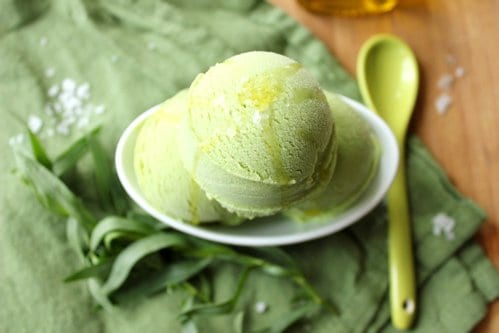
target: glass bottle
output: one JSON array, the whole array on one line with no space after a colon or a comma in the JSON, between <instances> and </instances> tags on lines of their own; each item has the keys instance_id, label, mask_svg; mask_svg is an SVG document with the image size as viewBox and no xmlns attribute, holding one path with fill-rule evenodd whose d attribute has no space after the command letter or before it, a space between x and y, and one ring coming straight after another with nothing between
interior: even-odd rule
<instances>
[{"instance_id":1,"label":"glass bottle","mask_svg":"<svg viewBox=\"0 0 499 333\"><path fill-rule=\"evenodd\" d=\"M374 14L387 12L393 9L397 4L399 0L298 0L299 3L306 9L313 12L324 14L355 16L355 15Z\"/></svg>"}]
</instances>

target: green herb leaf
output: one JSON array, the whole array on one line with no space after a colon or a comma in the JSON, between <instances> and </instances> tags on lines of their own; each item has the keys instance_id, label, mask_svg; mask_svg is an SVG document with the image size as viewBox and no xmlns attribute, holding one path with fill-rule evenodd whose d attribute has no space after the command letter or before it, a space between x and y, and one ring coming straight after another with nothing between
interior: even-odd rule
<instances>
[{"instance_id":1,"label":"green herb leaf","mask_svg":"<svg viewBox=\"0 0 499 333\"><path fill-rule=\"evenodd\" d=\"M52 163L39 139L38 138L32 131L28 129L28 135L34 158L42 165L50 171L52 167Z\"/></svg>"},{"instance_id":2,"label":"green herb leaf","mask_svg":"<svg viewBox=\"0 0 499 333\"><path fill-rule=\"evenodd\" d=\"M85 259L85 254L88 249L89 238L88 234L78 222L73 217L69 217L67 221L66 228L66 235L69 243L75 250L82 261Z\"/></svg>"},{"instance_id":3,"label":"green herb leaf","mask_svg":"<svg viewBox=\"0 0 499 333\"><path fill-rule=\"evenodd\" d=\"M276 247L257 247L253 248L244 248L244 253L247 253L252 256L258 258L263 259L267 262L270 262L280 266L285 267L290 270L296 271L299 270L296 262L287 252L280 248Z\"/></svg>"},{"instance_id":4,"label":"green herb leaf","mask_svg":"<svg viewBox=\"0 0 499 333\"><path fill-rule=\"evenodd\" d=\"M102 286L100 280L95 278L90 278L87 282L88 290L89 288L90 293L96 302L106 310L109 312L113 312L114 308L112 304L109 300L107 296L102 290Z\"/></svg>"},{"instance_id":5,"label":"green herb leaf","mask_svg":"<svg viewBox=\"0 0 499 333\"><path fill-rule=\"evenodd\" d=\"M283 333L295 323L308 317L319 309L318 305L313 303L308 302L286 313L285 315L274 321L272 325L268 327L251 332L253 333Z\"/></svg>"},{"instance_id":6,"label":"green herb leaf","mask_svg":"<svg viewBox=\"0 0 499 333\"><path fill-rule=\"evenodd\" d=\"M111 233L117 233L125 235L129 234L145 236L158 232L149 225L132 220L116 216L109 216L98 222L98 223L93 230L90 239L90 250L95 251L98 246L106 236Z\"/></svg>"},{"instance_id":7,"label":"green herb leaf","mask_svg":"<svg viewBox=\"0 0 499 333\"><path fill-rule=\"evenodd\" d=\"M184 287L193 294L192 301L204 302L200 304L191 303L180 317L185 321L195 315L210 315L225 314L233 312L249 273L253 269L259 269L268 274L290 280L300 288L311 302L287 314L285 318L264 331L272 333L281 332L310 313L307 307L327 304L309 283L292 258L279 248L239 249L199 239L170 231L165 231L168 227L148 215L130 210L130 203L119 183L107 153L95 136L100 129L96 128L84 137L76 141L52 162L37 136L28 131L33 158L19 150L14 151L18 170L25 183L31 187L40 202L51 211L68 218L66 232L70 243L83 259L89 260L93 264L67 277L66 282L86 279L90 292L98 304L109 311L113 309L109 296L118 301L131 300L174 287ZM109 215L97 224L95 218L58 177L73 168L88 150L91 154L95 168L96 185L105 213ZM243 267L236 289L227 301L219 303L210 303L211 285L203 271L211 264L218 261L228 261ZM243 330L244 313L240 313L236 318L235 325L238 330ZM133 270L132 278L128 278L136 265L141 260L140 270ZM115 240L120 240L119 247L113 245ZM162 250L166 249L167 263Z\"/></svg>"},{"instance_id":8,"label":"green herb leaf","mask_svg":"<svg viewBox=\"0 0 499 333\"><path fill-rule=\"evenodd\" d=\"M239 298L242 292L245 283L250 271L255 267L246 267L241 274L235 291L233 296L226 301L220 303L210 304L203 304L195 305L191 308L187 310L182 312L180 316L180 320L184 322L190 320L192 316L199 315L218 315L227 314L233 312Z\"/></svg>"},{"instance_id":9,"label":"green herb leaf","mask_svg":"<svg viewBox=\"0 0 499 333\"><path fill-rule=\"evenodd\" d=\"M110 274L107 280L102 287L102 291L106 294L108 294L119 288L126 279L135 264L144 257L150 254L166 248L173 247L182 246L186 244L186 239L177 233L161 233L157 233L141 239L133 243L124 249L117 257L115 261Z\"/></svg>"},{"instance_id":10,"label":"green herb leaf","mask_svg":"<svg viewBox=\"0 0 499 333\"><path fill-rule=\"evenodd\" d=\"M88 135L87 137L96 172L95 173L95 177L97 189L98 192L105 209L114 209L115 212L120 215L124 215L129 208L129 203L128 198L121 187L115 174L112 165L108 159L108 155L102 145L93 135Z\"/></svg>"},{"instance_id":11,"label":"green herb leaf","mask_svg":"<svg viewBox=\"0 0 499 333\"><path fill-rule=\"evenodd\" d=\"M40 203L45 206L48 210L65 217L73 217L86 231L90 232L95 224L95 220L91 213L87 210L79 198L74 195L61 180L56 177L47 169L43 165L27 156L21 152L15 151L14 153L18 172L26 184L31 187Z\"/></svg>"},{"instance_id":12,"label":"green herb leaf","mask_svg":"<svg viewBox=\"0 0 499 333\"><path fill-rule=\"evenodd\" d=\"M235 315L233 323L234 325L234 332L237 333L244 333L244 311L240 311Z\"/></svg>"},{"instance_id":13,"label":"green herb leaf","mask_svg":"<svg viewBox=\"0 0 499 333\"><path fill-rule=\"evenodd\" d=\"M147 278L142 280L127 290L123 291L117 291L112 297L118 302L124 302L142 297L151 295L165 289L169 286L176 285L188 280L202 271L213 261L209 259L196 260L190 259L183 260L178 260L169 264L160 271L150 274Z\"/></svg>"},{"instance_id":14,"label":"green herb leaf","mask_svg":"<svg viewBox=\"0 0 499 333\"><path fill-rule=\"evenodd\" d=\"M55 175L60 176L64 174L71 169L75 167L79 160L88 152L89 144L87 137L82 137L74 142L74 143L58 156L53 161L52 169ZM88 136L94 136L100 131L100 127L97 127L89 132Z\"/></svg>"},{"instance_id":15,"label":"green herb leaf","mask_svg":"<svg viewBox=\"0 0 499 333\"><path fill-rule=\"evenodd\" d=\"M65 278L63 282L72 282L84 279L93 278L97 278L101 279L106 277L109 273L113 263L113 260L103 260L97 264L87 267L76 272Z\"/></svg>"}]
</instances>

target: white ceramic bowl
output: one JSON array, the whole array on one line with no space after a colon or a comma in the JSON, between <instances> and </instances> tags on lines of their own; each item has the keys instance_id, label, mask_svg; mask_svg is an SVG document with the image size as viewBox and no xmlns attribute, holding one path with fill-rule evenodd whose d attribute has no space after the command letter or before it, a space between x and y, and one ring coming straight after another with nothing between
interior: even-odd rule
<instances>
[{"instance_id":1,"label":"white ceramic bowl","mask_svg":"<svg viewBox=\"0 0 499 333\"><path fill-rule=\"evenodd\" d=\"M286 217L279 215L251 220L236 226L228 226L213 224L192 225L172 218L150 205L144 198L138 186L134 172L133 153L139 126L144 120L159 108L154 107L145 112L138 117L126 128L117 145L115 160L118 176L125 190L134 201L148 213L160 221L178 230L197 237L217 242L242 246L271 246L293 244L325 236L336 232L358 221L376 206L383 198L395 176L399 159L398 147L393 133L381 118L361 104L351 99L341 96L354 110L366 120L379 140L381 148L381 157L377 172L363 194L348 209L326 222L311 222L301 223L293 221Z\"/></svg>"}]
</instances>

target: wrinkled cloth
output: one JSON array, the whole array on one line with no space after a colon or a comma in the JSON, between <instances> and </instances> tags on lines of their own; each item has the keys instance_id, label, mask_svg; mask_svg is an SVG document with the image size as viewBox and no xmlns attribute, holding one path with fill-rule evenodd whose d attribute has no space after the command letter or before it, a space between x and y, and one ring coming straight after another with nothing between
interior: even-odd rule
<instances>
[{"instance_id":1,"label":"wrinkled cloth","mask_svg":"<svg viewBox=\"0 0 499 333\"><path fill-rule=\"evenodd\" d=\"M97 123L103 127L100 136L111 157L121 132L135 116L187 87L196 75L215 63L242 51L264 50L282 53L299 61L313 73L324 88L360 100L355 81L342 68L321 42L280 10L260 1L212 1L50 0L30 1L0 0L0 113L2 117L0 136L1 167L4 171L0 176L0 332L182 332L177 318L186 295L180 290L120 305L110 312L97 308L83 283L66 284L62 280L81 265L66 239L65 225L60 218L45 211L30 191L11 171L14 165L10 146L27 139L22 134L26 126L38 132L49 152L55 155ZM418 278L419 315L412 332L468 332L486 314L487 304L499 295L499 275L480 248L471 238L484 218L484 212L454 189L444 173L417 138L413 136L408 143L408 178ZM291 327L290 332L396 332L389 322L385 207L381 205L349 229L324 238L283 248L295 257L314 286L338 308L338 315L325 314ZM284 280L254 270L233 314L196 318L196 332L249 332L268 325L289 312L295 286ZM213 274L215 300L228 299L237 284L238 268L228 264L217 267ZM90 201L97 196L89 178L77 185L83 196ZM78 171L88 175L90 166L82 162ZM261 301L268 309L261 314L254 306Z\"/></svg>"}]
</instances>

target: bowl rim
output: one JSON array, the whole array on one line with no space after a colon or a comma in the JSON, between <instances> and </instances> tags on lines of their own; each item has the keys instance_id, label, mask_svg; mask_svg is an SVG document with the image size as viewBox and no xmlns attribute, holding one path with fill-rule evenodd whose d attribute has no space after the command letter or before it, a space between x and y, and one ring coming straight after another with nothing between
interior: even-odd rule
<instances>
[{"instance_id":1,"label":"bowl rim","mask_svg":"<svg viewBox=\"0 0 499 333\"><path fill-rule=\"evenodd\" d=\"M176 230L204 239L221 243L242 246L274 246L294 244L326 236L339 231L359 221L379 204L384 197L395 177L400 157L397 141L392 131L382 118L362 104L346 96L337 95L366 120L380 142L381 154L376 173L365 191L352 205L329 221L296 222L285 216L280 215L248 221L236 226L230 226L211 224L204 224L194 225L172 218L150 205L141 194L134 177L133 162L133 150L137 133L143 121L159 109L160 104L152 107L135 118L127 127L119 139L115 153L115 165L120 182L129 196L147 213Z\"/></svg>"}]
</instances>

